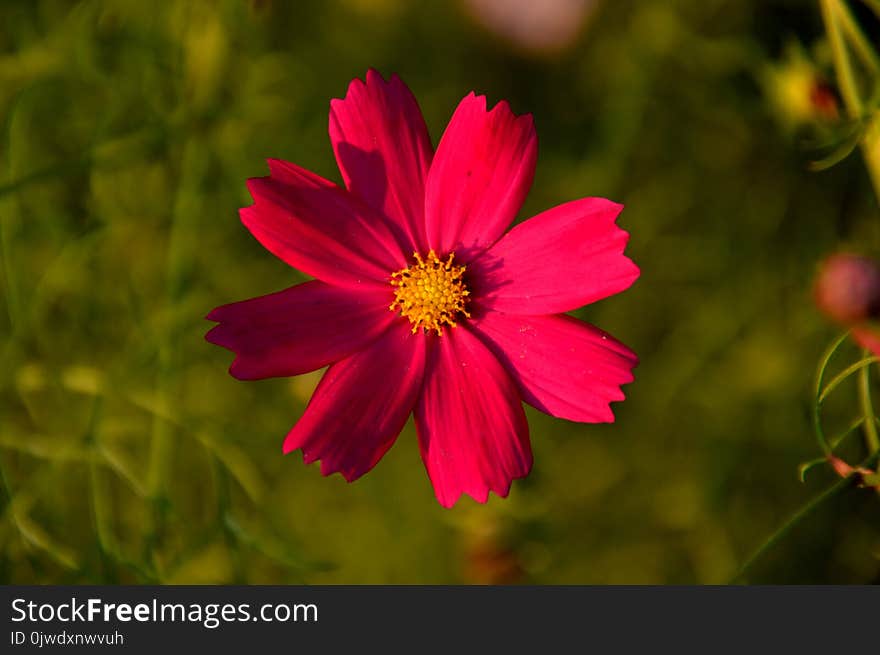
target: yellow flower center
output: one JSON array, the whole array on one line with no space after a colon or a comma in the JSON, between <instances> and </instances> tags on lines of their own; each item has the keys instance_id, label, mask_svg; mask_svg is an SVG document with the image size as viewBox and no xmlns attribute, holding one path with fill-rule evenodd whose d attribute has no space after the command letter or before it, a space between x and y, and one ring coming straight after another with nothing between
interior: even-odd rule
<instances>
[{"instance_id":1,"label":"yellow flower center","mask_svg":"<svg viewBox=\"0 0 880 655\"><path fill-rule=\"evenodd\" d=\"M389 309L409 319L413 326L411 332L416 333L420 327L426 330L435 330L438 335L442 335L441 325L456 327L455 316L460 313L470 318L465 306L469 293L462 279L466 267L453 265L454 253L451 253L445 262L440 260L432 248L424 259L418 253L414 253L415 263L408 268L392 273L391 284L394 288L395 298Z\"/></svg>"}]
</instances>

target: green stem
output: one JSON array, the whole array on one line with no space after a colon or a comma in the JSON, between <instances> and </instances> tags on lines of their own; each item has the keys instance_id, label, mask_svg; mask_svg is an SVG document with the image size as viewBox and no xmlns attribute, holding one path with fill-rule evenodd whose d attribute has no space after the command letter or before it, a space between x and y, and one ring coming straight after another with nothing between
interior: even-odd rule
<instances>
[{"instance_id":1,"label":"green stem","mask_svg":"<svg viewBox=\"0 0 880 655\"><path fill-rule=\"evenodd\" d=\"M862 2L870 8L876 15L880 20L880 0L862 0Z\"/></svg>"},{"instance_id":2,"label":"green stem","mask_svg":"<svg viewBox=\"0 0 880 655\"><path fill-rule=\"evenodd\" d=\"M880 361L880 358L873 356L869 356L851 365L832 379L822 391L818 398L818 403L821 404L833 390L848 378L855 373L866 369L872 364Z\"/></svg>"},{"instance_id":3,"label":"green stem","mask_svg":"<svg viewBox=\"0 0 880 655\"><path fill-rule=\"evenodd\" d=\"M870 394L870 368L866 366L859 372L859 400L863 415L865 419L864 425L865 439L869 454L872 454L880 450L880 442L875 421L875 414Z\"/></svg>"},{"instance_id":4,"label":"green stem","mask_svg":"<svg viewBox=\"0 0 880 655\"><path fill-rule=\"evenodd\" d=\"M847 47L839 26L837 16L839 12L836 8L839 0L820 0L822 15L831 48L836 73L842 96L851 117L859 119L862 115L862 100L855 80Z\"/></svg>"},{"instance_id":5,"label":"green stem","mask_svg":"<svg viewBox=\"0 0 880 655\"><path fill-rule=\"evenodd\" d=\"M876 112L868 124L862 142L863 153L866 163L874 188L876 197L880 202L880 112Z\"/></svg>"},{"instance_id":6,"label":"green stem","mask_svg":"<svg viewBox=\"0 0 880 655\"><path fill-rule=\"evenodd\" d=\"M839 480L811 499L799 509L764 541L742 565L735 575L730 579L730 584L734 584L766 553L789 533L800 522L826 501L832 498L849 486L855 476L859 475L856 470ZM872 465L880 455L880 451L873 453L855 468L864 468Z\"/></svg>"},{"instance_id":7,"label":"green stem","mask_svg":"<svg viewBox=\"0 0 880 655\"><path fill-rule=\"evenodd\" d=\"M818 443L824 454L827 455L831 453L831 447L829 446L822 427L821 418L821 402L820 398L823 388L825 372L830 361L833 356L849 335L849 331L846 331L835 340L826 350L820 360L816 375L812 407L813 411L813 423Z\"/></svg>"},{"instance_id":8,"label":"green stem","mask_svg":"<svg viewBox=\"0 0 880 655\"><path fill-rule=\"evenodd\" d=\"M849 336L850 332L846 331L836 338L834 342L824 351L817 369L814 391L814 396L818 399L823 387L825 372L830 361L836 352Z\"/></svg>"},{"instance_id":9,"label":"green stem","mask_svg":"<svg viewBox=\"0 0 880 655\"><path fill-rule=\"evenodd\" d=\"M874 50L852 13L846 2L842 1L837 1L835 6L841 26L851 41L854 49L867 67L874 73L880 72L880 58Z\"/></svg>"},{"instance_id":10,"label":"green stem","mask_svg":"<svg viewBox=\"0 0 880 655\"><path fill-rule=\"evenodd\" d=\"M848 13L848 8L842 7L842 0L819 0L823 19L831 48L834 65L842 97L849 117L860 122L866 119L863 101L859 92L846 44L839 20L841 16ZM880 112L875 112L868 120L861 141L863 154L877 199L880 201Z\"/></svg>"},{"instance_id":11,"label":"green stem","mask_svg":"<svg viewBox=\"0 0 880 655\"><path fill-rule=\"evenodd\" d=\"M822 15L831 48L837 80L847 113L853 120L862 121L866 119L864 104L858 88L843 33L841 31L840 20L849 25L848 31L851 39L853 32L857 34L855 47L860 50L863 48L871 52L872 61L878 58L873 51L842 0L818 0L822 10ZM875 112L868 121L861 139L862 152L878 202L880 202L880 112Z\"/></svg>"}]
</instances>

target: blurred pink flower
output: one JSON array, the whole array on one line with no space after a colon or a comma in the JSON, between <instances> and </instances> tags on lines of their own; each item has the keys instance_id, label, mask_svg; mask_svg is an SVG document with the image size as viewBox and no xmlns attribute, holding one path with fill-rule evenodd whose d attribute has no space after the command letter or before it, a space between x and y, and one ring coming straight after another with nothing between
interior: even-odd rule
<instances>
[{"instance_id":1,"label":"blurred pink flower","mask_svg":"<svg viewBox=\"0 0 880 655\"><path fill-rule=\"evenodd\" d=\"M861 346L880 356L880 331L876 322L880 315L880 266L875 260L859 255L848 253L840 253L829 256L821 265L814 286L814 294L817 306L830 318L836 322L850 328L852 338Z\"/></svg>"},{"instance_id":2,"label":"blurred pink flower","mask_svg":"<svg viewBox=\"0 0 880 655\"><path fill-rule=\"evenodd\" d=\"M320 459L323 475L339 472L350 482L370 470L390 447L413 412L422 456L439 502L449 508L464 492L484 503L490 490L506 497L512 480L527 475L533 463L522 400L553 416L581 422L613 422L610 402L624 399L619 385L630 382L637 355L601 330L562 313L628 289L640 271L623 253L629 235L614 224L622 206L597 197L572 201L539 214L505 233L532 185L538 143L530 114L516 117L504 101L487 111L486 98L471 93L460 102L435 152L415 98L396 75L388 82L371 69L365 80L353 80L344 99L331 100L329 133L346 189L286 161L269 159L270 176L247 181L255 204L240 210L242 222L264 247L290 265L317 279L268 295L216 308L206 318L219 322L205 338L236 353L230 374L244 380L301 374L329 365L304 414L284 440L284 453L302 448L306 464Z\"/></svg>"},{"instance_id":3,"label":"blurred pink flower","mask_svg":"<svg viewBox=\"0 0 880 655\"><path fill-rule=\"evenodd\" d=\"M821 265L814 289L816 301L821 310L835 321L844 324L850 324L877 317L880 312L880 266L872 259L854 254L840 253L828 257Z\"/></svg>"},{"instance_id":4,"label":"blurred pink flower","mask_svg":"<svg viewBox=\"0 0 880 655\"><path fill-rule=\"evenodd\" d=\"M523 49L535 53L549 54L562 51L573 44L581 32L587 20L598 4L597 0L465 0L465 5L476 20L498 36Z\"/></svg>"}]
</instances>

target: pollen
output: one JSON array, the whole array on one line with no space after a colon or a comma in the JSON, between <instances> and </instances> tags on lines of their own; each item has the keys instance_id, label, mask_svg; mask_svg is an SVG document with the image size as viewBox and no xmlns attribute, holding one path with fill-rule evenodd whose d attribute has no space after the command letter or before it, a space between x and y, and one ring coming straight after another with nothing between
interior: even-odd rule
<instances>
[{"instance_id":1,"label":"pollen","mask_svg":"<svg viewBox=\"0 0 880 655\"><path fill-rule=\"evenodd\" d=\"M416 333L422 327L426 332L432 330L442 337L442 326L456 327L455 318L460 315L471 317L466 308L469 292L463 280L465 265L453 265L454 253L450 253L445 261L439 259L432 248L425 258L414 252L415 263L409 267L393 273L391 277L391 284L394 289L395 299L388 308L408 319L412 324L412 332Z\"/></svg>"}]
</instances>

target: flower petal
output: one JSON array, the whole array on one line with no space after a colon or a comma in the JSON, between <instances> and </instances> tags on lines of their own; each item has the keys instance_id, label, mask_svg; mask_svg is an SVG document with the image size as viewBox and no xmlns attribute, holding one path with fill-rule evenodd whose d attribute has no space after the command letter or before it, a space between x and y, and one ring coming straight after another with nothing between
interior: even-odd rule
<instances>
[{"instance_id":1,"label":"flower petal","mask_svg":"<svg viewBox=\"0 0 880 655\"><path fill-rule=\"evenodd\" d=\"M301 447L306 464L320 459L322 475L339 472L349 481L353 481L371 469L391 446L401 431L415 403L423 378L425 358L425 339L420 335L413 335L402 323L387 331L367 348L331 366L322 378L304 414L287 436L283 449L286 454Z\"/></svg>"},{"instance_id":2,"label":"flower petal","mask_svg":"<svg viewBox=\"0 0 880 655\"><path fill-rule=\"evenodd\" d=\"M388 310L389 293L357 291L329 285L319 281L311 281L268 295L226 305L214 309L206 318L220 322L205 336L208 341L233 351L237 355L229 371L237 379L249 380L277 376L292 376L312 371L342 359L373 341L388 327L395 315Z\"/></svg>"},{"instance_id":3,"label":"flower petal","mask_svg":"<svg viewBox=\"0 0 880 655\"><path fill-rule=\"evenodd\" d=\"M490 490L503 497L507 495L512 480L527 475L532 465L532 458L525 415L515 386L497 360L480 341L463 327L446 330L442 337L436 337L430 350L422 395L416 406L415 415L422 456L438 500L444 507L451 507L464 492L479 502L486 502Z\"/></svg>"},{"instance_id":4,"label":"flower petal","mask_svg":"<svg viewBox=\"0 0 880 655\"><path fill-rule=\"evenodd\" d=\"M352 80L344 99L331 100L329 131L336 159L347 188L400 225L406 234L413 249L423 252L427 251L424 229L424 184L433 154L433 147L417 101L399 77L393 74L387 83L379 73L371 69L366 73L366 83L358 79Z\"/></svg>"},{"instance_id":5,"label":"flower petal","mask_svg":"<svg viewBox=\"0 0 880 655\"><path fill-rule=\"evenodd\" d=\"M623 206L601 198L585 198L555 207L519 224L483 255L468 266L468 273L478 286L475 290L475 302L497 311L530 315L562 313L625 290L639 277L639 268L623 254L629 235L614 223Z\"/></svg>"},{"instance_id":6,"label":"flower petal","mask_svg":"<svg viewBox=\"0 0 880 655\"><path fill-rule=\"evenodd\" d=\"M399 244L404 237L395 233L396 228L388 223L386 218L345 190L322 178L291 163L269 159L271 176L248 179L248 187L256 203L240 210L241 220L263 246L290 265L325 282L343 286L358 287L371 284L386 284L390 273L405 266L407 261Z\"/></svg>"},{"instance_id":7,"label":"flower petal","mask_svg":"<svg viewBox=\"0 0 880 655\"><path fill-rule=\"evenodd\" d=\"M580 422L613 422L614 417L608 403L625 399L619 386L634 380L631 371L638 363L638 358L631 350L598 328L568 316L519 316L488 312L469 324L490 348L517 384L524 400L533 406L553 416Z\"/></svg>"},{"instance_id":8,"label":"flower petal","mask_svg":"<svg viewBox=\"0 0 880 655\"><path fill-rule=\"evenodd\" d=\"M486 112L486 98L471 93L461 101L440 141L428 175L425 200L426 228L429 245L443 255L454 250L460 255L486 248L497 240L519 211L533 180L537 155L537 139L531 115L514 116L506 102L500 102L490 111Z\"/></svg>"}]
</instances>

